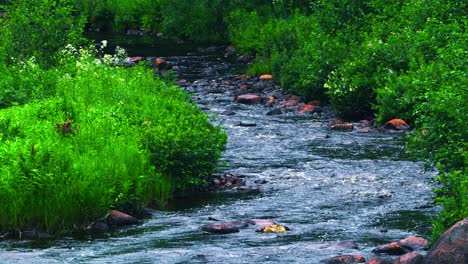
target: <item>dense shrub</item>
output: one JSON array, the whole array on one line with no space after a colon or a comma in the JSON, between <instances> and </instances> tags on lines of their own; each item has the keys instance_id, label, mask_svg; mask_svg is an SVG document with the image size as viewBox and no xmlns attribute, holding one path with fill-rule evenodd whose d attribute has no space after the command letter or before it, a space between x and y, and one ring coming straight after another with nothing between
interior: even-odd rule
<instances>
[{"instance_id":1,"label":"dense shrub","mask_svg":"<svg viewBox=\"0 0 468 264\"><path fill-rule=\"evenodd\" d=\"M23 60L32 57L41 65L50 66L54 65L54 59L56 52L67 44L79 44L82 40L82 32L84 24L84 19L80 16L73 16L72 0L18 0L10 3L4 6L8 15L0 20L1 29L0 34L0 63L9 63L16 59Z\"/></svg>"},{"instance_id":2,"label":"dense shrub","mask_svg":"<svg viewBox=\"0 0 468 264\"><path fill-rule=\"evenodd\" d=\"M49 97L56 94L56 80L59 73L56 69L40 70L38 65L31 59L17 64L7 65L0 63L0 76L2 76L0 80L0 108L4 108L16 105L20 105L33 100Z\"/></svg>"},{"instance_id":3,"label":"dense shrub","mask_svg":"<svg viewBox=\"0 0 468 264\"><path fill-rule=\"evenodd\" d=\"M21 230L34 228L51 232L70 230L77 226L83 227L102 216L112 207L119 208L123 207L136 209L153 204L164 204L173 191L188 186L203 183L216 167L221 151L224 147L226 136L219 128L211 125L206 116L199 108L189 102L189 96L175 87L153 78L153 73L148 69L140 67L130 69L110 67L91 57L89 52L81 52L77 61L67 59L72 65L58 69L56 96L5 109L0 111L0 188L0 200L3 205L0 220L0 230L6 231L16 228ZM73 50L70 46L66 52L70 57ZM39 67L34 71L42 71Z\"/></svg>"}]
</instances>

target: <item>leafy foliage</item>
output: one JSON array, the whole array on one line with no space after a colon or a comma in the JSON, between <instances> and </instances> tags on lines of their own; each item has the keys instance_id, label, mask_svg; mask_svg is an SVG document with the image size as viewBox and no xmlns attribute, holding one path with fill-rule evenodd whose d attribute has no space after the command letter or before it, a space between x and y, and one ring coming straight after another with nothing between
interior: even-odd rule
<instances>
[{"instance_id":1,"label":"leafy foliage","mask_svg":"<svg viewBox=\"0 0 468 264\"><path fill-rule=\"evenodd\" d=\"M0 38L2 41L0 44L0 63L10 63L16 59L22 60L34 57L37 63L46 66L53 66L55 62L53 58L58 51L67 44L80 44L82 40L81 37L84 24L84 19L80 16L73 16L72 0L17 0L3 6L8 14L4 18L0 19L0 24L2 28L0 32Z\"/></svg>"},{"instance_id":2,"label":"leafy foliage","mask_svg":"<svg viewBox=\"0 0 468 264\"><path fill-rule=\"evenodd\" d=\"M0 111L0 157L2 161L0 165L0 200L3 204L0 225L2 231L17 228L21 230L34 228L51 232L59 232L85 226L105 214L110 207L137 209L147 205L163 205L175 189L180 190L188 186L202 184L217 167L219 157L226 141L226 135L221 129L210 124L206 115L197 107L189 102L190 97L174 86L155 79L151 70L141 67L129 69L107 66L116 58L106 57L101 61L93 58L94 51L84 50L78 51L69 46L63 53L66 59L61 61L68 64L55 69L59 73L53 75L56 86L54 94L37 100L26 102L21 106L13 106ZM39 78L48 72L29 61L30 69L26 83L40 82L34 78Z\"/></svg>"}]
</instances>

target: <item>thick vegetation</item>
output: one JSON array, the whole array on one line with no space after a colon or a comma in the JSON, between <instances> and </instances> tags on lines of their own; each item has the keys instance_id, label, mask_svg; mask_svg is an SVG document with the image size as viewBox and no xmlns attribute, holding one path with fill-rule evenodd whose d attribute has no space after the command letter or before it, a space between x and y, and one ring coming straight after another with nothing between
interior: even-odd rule
<instances>
[{"instance_id":1,"label":"thick vegetation","mask_svg":"<svg viewBox=\"0 0 468 264\"><path fill-rule=\"evenodd\" d=\"M183 190L187 187L202 184L216 168L226 140L226 135L220 128L212 125L205 114L190 101L190 97L173 85L154 78L153 71L143 66L133 68L113 67L126 57L124 52L120 51L114 56L95 57L99 52L91 48L76 48L72 45L66 45L60 30L71 30L66 24L75 20L69 17L71 8L67 1L46 1L49 5L34 7L26 5L30 1L17 1L7 8L8 16L2 20L6 30L1 32L4 39L1 51L11 56L15 54L10 45L24 33L26 40L30 32L20 28L37 21L36 38L51 43L46 51L41 47L22 50L18 57L0 63L0 106L0 199L2 206L0 221L0 231L35 229L56 233L84 227L106 214L109 208L124 208L128 211L137 211L146 206L162 206L175 190ZM50 16L38 17L26 15L31 8L45 8L40 12L48 12ZM57 35L40 35L47 30L57 30ZM62 25L57 29L47 27L55 23ZM34 21L26 22L34 17Z\"/></svg>"},{"instance_id":2,"label":"thick vegetation","mask_svg":"<svg viewBox=\"0 0 468 264\"><path fill-rule=\"evenodd\" d=\"M466 164L467 158L467 128L464 121L467 111L467 9L466 1L454 0L441 0L391 1L375 0L357 1L353 0L337 1L303 0L207 1L140 0L139 6L153 5L153 8L123 7L122 1L103 1L108 5L97 8L82 8L87 14L94 26L99 27L97 12L113 18L110 26L116 29L143 27L198 41L229 39L241 52L256 55L256 61L250 68L250 73L273 73L284 89L310 99L319 99L323 102L329 102L341 117L351 119L376 117L378 122L383 123L392 118L404 118L415 128L408 141L408 149L414 156L421 157L436 165L439 171L436 203L442 205L442 212L434 221L434 237L457 220L468 216L468 193ZM96 6L100 1L89 0L80 2Z\"/></svg>"},{"instance_id":3,"label":"thick vegetation","mask_svg":"<svg viewBox=\"0 0 468 264\"><path fill-rule=\"evenodd\" d=\"M74 2L78 11L87 17L87 25L91 28L122 30L134 28L151 29L171 36L198 41L230 41L241 52L256 55L256 60L248 70L252 73L272 73L285 90L302 96L308 100L315 99L330 103L340 116L347 119L374 118L381 124L392 118L403 118L415 128L408 138L408 149L415 157L424 158L439 171L435 200L443 209L434 222L434 238L457 220L468 216L467 129L466 123L468 66L467 35L468 7L465 0L435 0L395 1L373 0L358 1L284 0L225 1L195 0L141 0L135 1L113 0L104 1L90 0ZM54 81L47 83L58 72L50 71L32 71L39 77L31 78L18 72L27 63L0 68L8 77L3 82L12 84L0 93L0 105L4 107L21 104L31 99L50 98L51 88L58 89ZM20 51L12 50L11 43L18 43L12 33L18 25L27 25L28 20L17 19L17 23L6 24L8 29L1 38L8 44L0 45L0 58L9 58L16 53L24 57ZM57 26L75 43L79 41L67 14ZM65 44L58 39L58 45L34 54L40 64L45 53ZM43 3L61 3L73 0L49 0ZM39 88L30 90L25 84L30 82ZM73 12L69 9L57 9L68 14ZM32 25L42 25L36 21ZM164 169L166 174L171 170ZM40 8L48 8L44 4Z\"/></svg>"}]
</instances>

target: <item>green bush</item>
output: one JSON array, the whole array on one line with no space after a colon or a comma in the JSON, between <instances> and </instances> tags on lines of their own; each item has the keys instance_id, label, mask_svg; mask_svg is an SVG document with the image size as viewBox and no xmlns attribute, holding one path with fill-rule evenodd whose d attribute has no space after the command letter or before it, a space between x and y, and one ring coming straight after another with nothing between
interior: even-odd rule
<instances>
[{"instance_id":1,"label":"green bush","mask_svg":"<svg viewBox=\"0 0 468 264\"><path fill-rule=\"evenodd\" d=\"M210 124L206 115L195 105L189 102L190 97L174 86L154 79L152 71L142 67L128 69L108 66L91 57L92 52L80 51L78 60L61 60L71 64L58 68L56 96L0 110L0 190L0 200L4 206L0 218L0 230L7 231L14 229L24 230L33 229L55 233L83 227L106 214L109 208L130 208L134 210L149 205L163 205L173 192L188 186L204 183L217 166L219 157L226 141L226 135L221 129ZM106 56L103 61L109 62L113 59ZM74 52L69 46L67 53ZM38 66L34 71L42 71Z\"/></svg>"},{"instance_id":2,"label":"green bush","mask_svg":"<svg viewBox=\"0 0 468 264\"><path fill-rule=\"evenodd\" d=\"M67 44L71 44L76 45L82 42L81 36L84 24L84 20L79 16L73 16L72 0L18 0L5 5L7 16L0 21L2 28L0 32L0 38L2 41L0 44L0 63L10 63L16 59L20 60L26 60L32 57L41 65L48 66L53 66L55 63L55 56L57 52Z\"/></svg>"},{"instance_id":3,"label":"green bush","mask_svg":"<svg viewBox=\"0 0 468 264\"><path fill-rule=\"evenodd\" d=\"M0 64L0 76L3 76L0 80L0 109L16 105L21 105L27 102L52 96L56 91L56 80L58 77L59 72L55 69L45 70L40 70L38 65L32 59L24 62L10 65Z\"/></svg>"}]
</instances>

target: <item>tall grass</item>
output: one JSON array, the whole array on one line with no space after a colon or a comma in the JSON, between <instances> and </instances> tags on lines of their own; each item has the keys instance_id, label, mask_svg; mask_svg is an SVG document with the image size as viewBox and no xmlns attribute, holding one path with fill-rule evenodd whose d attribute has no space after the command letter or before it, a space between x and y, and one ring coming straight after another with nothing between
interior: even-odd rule
<instances>
[{"instance_id":1,"label":"tall grass","mask_svg":"<svg viewBox=\"0 0 468 264\"><path fill-rule=\"evenodd\" d=\"M192 184L202 183L214 170L227 137L221 129L210 124L206 115L189 102L189 96L172 85L154 79L151 70L141 67L130 69L111 67L87 55L92 53L81 52L76 60L68 58L68 65L57 68L56 95L28 102L23 105L10 107L0 111L0 200L2 207L0 218L0 231L36 229L56 233L83 227L106 214L109 208L128 208L135 210L147 205L164 205L174 190ZM33 71L42 71L39 67Z\"/></svg>"}]
</instances>

